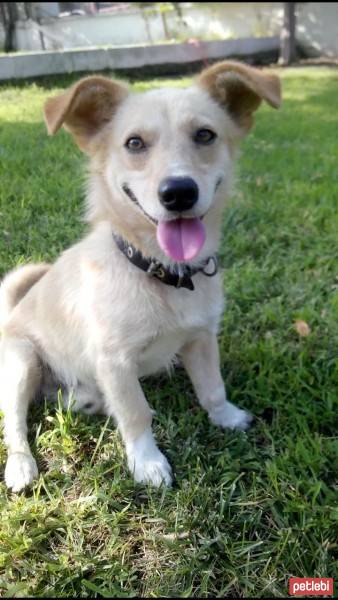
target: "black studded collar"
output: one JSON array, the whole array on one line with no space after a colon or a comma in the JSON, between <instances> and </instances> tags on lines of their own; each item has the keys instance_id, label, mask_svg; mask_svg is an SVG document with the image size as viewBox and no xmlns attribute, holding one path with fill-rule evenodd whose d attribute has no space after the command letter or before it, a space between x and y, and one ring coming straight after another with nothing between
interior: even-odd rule
<instances>
[{"instance_id":1,"label":"black studded collar","mask_svg":"<svg viewBox=\"0 0 338 600\"><path fill-rule=\"evenodd\" d=\"M113 237L116 244L119 249L131 263L145 272L150 277L154 277L163 283L178 288L186 288L192 291L194 290L194 285L192 280L192 276L199 272L203 273L205 276L212 277L217 273L218 267L217 259L214 255L207 258L197 267L191 267L187 265L179 266L176 273L170 270L157 260L152 258L145 258L139 250L119 236L113 233Z\"/></svg>"}]
</instances>

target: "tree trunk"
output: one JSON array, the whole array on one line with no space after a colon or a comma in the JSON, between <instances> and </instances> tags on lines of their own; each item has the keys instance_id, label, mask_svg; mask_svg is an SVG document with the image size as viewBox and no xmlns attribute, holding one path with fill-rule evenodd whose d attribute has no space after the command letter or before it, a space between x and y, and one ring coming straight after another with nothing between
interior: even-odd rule
<instances>
[{"instance_id":1,"label":"tree trunk","mask_svg":"<svg viewBox=\"0 0 338 600\"><path fill-rule=\"evenodd\" d=\"M5 52L15 51L15 24L17 20L17 10L16 3L10 2L2 2L1 5L2 5L1 10L3 23L5 31L5 39L4 48Z\"/></svg>"},{"instance_id":2,"label":"tree trunk","mask_svg":"<svg viewBox=\"0 0 338 600\"><path fill-rule=\"evenodd\" d=\"M292 2L284 3L284 16L280 39L280 56L279 60L280 64L287 65L291 64L295 60L296 56L296 41L295 37L296 23L296 18L295 11L296 3Z\"/></svg>"}]
</instances>

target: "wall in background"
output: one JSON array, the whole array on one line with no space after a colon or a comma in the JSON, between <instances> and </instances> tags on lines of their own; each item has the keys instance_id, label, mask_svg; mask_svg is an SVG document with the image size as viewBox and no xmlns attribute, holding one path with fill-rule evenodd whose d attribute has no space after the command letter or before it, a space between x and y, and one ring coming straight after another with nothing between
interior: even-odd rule
<instances>
[{"instance_id":1,"label":"wall in background","mask_svg":"<svg viewBox=\"0 0 338 600\"><path fill-rule=\"evenodd\" d=\"M17 49L22 51L57 50L92 47L116 46L159 43L177 41L186 41L192 38L203 40L225 40L246 37L262 37L279 35L282 20L283 4L278 2L256 3L219 3L181 3L182 16L172 9L161 12L159 6L142 11L133 7L124 11L57 18L45 17L41 19L39 24L31 20L18 22L16 30ZM310 56L321 55L331 57L338 57L338 3L322 2L324 3L297 3L297 40ZM0 24L0 49L4 43L4 32Z\"/></svg>"},{"instance_id":2,"label":"wall in background","mask_svg":"<svg viewBox=\"0 0 338 600\"><path fill-rule=\"evenodd\" d=\"M135 8L114 13L98 13L94 15L71 16L54 19L42 18L39 25L32 21L19 22L17 28L17 48L22 50L59 49L69 49L86 47L160 43L174 41L186 41L195 37L202 40L224 40L245 37L262 37L278 35L282 17L282 3L181 3L181 16L173 9L161 11L159 7L141 10Z\"/></svg>"}]
</instances>

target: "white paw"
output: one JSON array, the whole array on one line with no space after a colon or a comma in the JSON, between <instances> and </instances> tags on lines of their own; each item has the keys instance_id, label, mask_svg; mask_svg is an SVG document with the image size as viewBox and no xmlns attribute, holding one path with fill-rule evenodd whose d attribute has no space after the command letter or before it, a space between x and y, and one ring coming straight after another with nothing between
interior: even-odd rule
<instances>
[{"instance_id":1,"label":"white paw","mask_svg":"<svg viewBox=\"0 0 338 600\"><path fill-rule=\"evenodd\" d=\"M18 452L9 455L5 471L5 480L7 487L12 489L13 492L19 492L34 481L38 476L38 471L36 462L33 457L29 454Z\"/></svg>"},{"instance_id":2,"label":"white paw","mask_svg":"<svg viewBox=\"0 0 338 600\"><path fill-rule=\"evenodd\" d=\"M212 409L209 413L209 417L212 423L221 427L225 428L242 430L246 430L250 425L253 419L253 415L248 412L237 407L229 402L226 402L219 407Z\"/></svg>"},{"instance_id":3,"label":"white paw","mask_svg":"<svg viewBox=\"0 0 338 600\"><path fill-rule=\"evenodd\" d=\"M158 488L162 483L170 487L172 482L171 468L165 456L159 451L158 452L157 459L151 460L141 460L135 459L134 463L129 466L134 476L136 482L148 483Z\"/></svg>"},{"instance_id":4,"label":"white paw","mask_svg":"<svg viewBox=\"0 0 338 600\"><path fill-rule=\"evenodd\" d=\"M137 482L148 483L158 487L163 483L169 487L172 482L171 468L165 456L159 450L156 445L153 437L151 431L147 431L132 443L127 444L128 464L129 468Z\"/></svg>"}]
</instances>

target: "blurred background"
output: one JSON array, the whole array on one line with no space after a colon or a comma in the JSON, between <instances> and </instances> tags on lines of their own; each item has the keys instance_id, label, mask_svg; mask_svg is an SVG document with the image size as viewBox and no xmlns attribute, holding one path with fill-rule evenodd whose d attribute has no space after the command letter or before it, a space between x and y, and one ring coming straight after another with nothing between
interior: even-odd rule
<instances>
[{"instance_id":1,"label":"blurred background","mask_svg":"<svg viewBox=\"0 0 338 600\"><path fill-rule=\"evenodd\" d=\"M338 54L338 3L299 3L259 2L243 3L219 2L215 3L139 2L1 2L0 7L0 80L54 74L108 69L119 70L132 69L145 70L150 67L167 74L191 69L209 61L225 58L238 58L255 64L290 64L296 61L317 61L334 62Z\"/></svg>"}]
</instances>

